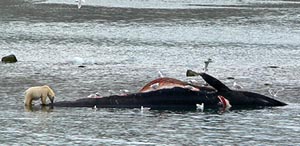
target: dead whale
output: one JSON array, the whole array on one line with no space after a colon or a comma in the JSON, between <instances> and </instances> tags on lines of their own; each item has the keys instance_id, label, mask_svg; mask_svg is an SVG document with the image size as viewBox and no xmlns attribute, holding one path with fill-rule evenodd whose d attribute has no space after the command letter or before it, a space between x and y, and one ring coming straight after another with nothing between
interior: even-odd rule
<instances>
[{"instance_id":1,"label":"dead whale","mask_svg":"<svg viewBox=\"0 0 300 146\"><path fill-rule=\"evenodd\" d=\"M287 105L286 103L282 102L260 94L252 92L246 91L240 91L232 90L225 85L217 79L205 73L198 73L210 86L198 86L181 81L176 79L170 78L160 78L152 81L144 86L139 92L130 94L122 95L114 95L105 97L97 98L83 98L73 101L61 101L53 103L48 104L48 106L61 107L86 107L109 108L134 108L147 107L153 109L173 109L177 110L192 109L196 109L198 104L204 104L205 108L219 109L220 108L224 109L229 108L246 108L282 106Z\"/></svg>"}]
</instances>

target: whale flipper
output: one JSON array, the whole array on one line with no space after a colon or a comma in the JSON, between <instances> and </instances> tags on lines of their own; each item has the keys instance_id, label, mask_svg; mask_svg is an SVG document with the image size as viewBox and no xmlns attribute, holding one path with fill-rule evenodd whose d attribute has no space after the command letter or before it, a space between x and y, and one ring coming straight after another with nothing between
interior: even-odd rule
<instances>
[{"instance_id":1,"label":"whale flipper","mask_svg":"<svg viewBox=\"0 0 300 146\"><path fill-rule=\"evenodd\" d=\"M231 91L229 88L220 81L217 79L205 73L200 73L199 75L210 85L220 92L224 92Z\"/></svg>"}]
</instances>

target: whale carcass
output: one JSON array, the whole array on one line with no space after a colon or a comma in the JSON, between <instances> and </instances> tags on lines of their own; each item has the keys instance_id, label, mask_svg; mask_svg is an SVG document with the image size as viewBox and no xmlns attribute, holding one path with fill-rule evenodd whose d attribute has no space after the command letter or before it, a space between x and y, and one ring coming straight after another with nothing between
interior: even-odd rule
<instances>
[{"instance_id":1,"label":"whale carcass","mask_svg":"<svg viewBox=\"0 0 300 146\"><path fill-rule=\"evenodd\" d=\"M196 109L198 105L204 105L205 108L242 108L251 108L262 107L279 106L283 106L288 105L285 103L266 96L257 93L245 91L232 90L225 85L217 79L205 73L200 73L200 75L210 86L199 86L187 83L176 79L170 78L159 78L150 82L143 87L139 92L123 95L115 95L98 98L83 98L73 101L61 101L48 104L49 106L60 107L87 107L108 108L134 108L147 107L153 109L174 109L178 110L185 109Z\"/></svg>"}]
</instances>

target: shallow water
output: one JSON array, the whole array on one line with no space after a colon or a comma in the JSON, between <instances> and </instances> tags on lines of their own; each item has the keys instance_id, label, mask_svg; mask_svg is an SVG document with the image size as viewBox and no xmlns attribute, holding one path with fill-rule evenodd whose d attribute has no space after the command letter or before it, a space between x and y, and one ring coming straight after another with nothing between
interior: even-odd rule
<instances>
[{"instance_id":1,"label":"shallow water","mask_svg":"<svg viewBox=\"0 0 300 146\"><path fill-rule=\"evenodd\" d=\"M179 0L166 1L158 0L151 1L139 0L89 0L78 10L75 1L47 0L38 1L24 0L0 0L0 57L14 53L19 61L14 64L0 64L0 115L1 121L0 142L5 145L85 145L214 145L300 145L299 110L300 44L299 13L300 3L296 1L259 1L231 0L225 1L191 0L187 1ZM218 78L231 88L234 81L242 85L245 90L256 92L269 96L267 83L274 88L286 88L275 99L289 103L286 107L251 110L230 111L224 113L193 111L141 111L137 109L109 109L67 108L42 109L37 104L31 112L23 107L24 90L32 86L49 84L57 94L57 101L78 99L100 91L102 95L120 94L123 89L135 92L148 82L157 77L160 70L165 76L177 78L185 81L194 80L204 82L199 78L188 78L184 76L187 69L201 71L207 58L212 58L213 63L209 64L208 73ZM226 79L233 76L235 80ZM82 64L85 68L78 68ZM279 66L274 68L269 66Z\"/></svg>"}]
</instances>

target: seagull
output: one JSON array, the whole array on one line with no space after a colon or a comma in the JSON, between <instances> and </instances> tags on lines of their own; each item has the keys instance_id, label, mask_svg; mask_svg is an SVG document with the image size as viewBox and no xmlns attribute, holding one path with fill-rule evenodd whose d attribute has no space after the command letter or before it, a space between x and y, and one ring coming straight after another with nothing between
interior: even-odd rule
<instances>
[{"instance_id":1,"label":"seagull","mask_svg":"<svg viewBox=\"0 0 300 146\"><path fill-rule=\"evenodd\" d=\"M276 95L280 92L285 90L285 88L281 87L282 88L273 89L275 88L271 88L267 91L269 92L271 96L276 97L278 96Z\"/></svg>"},{"instance_id":2,"label":"seagull","mask_svg":"<svg viewBox=\"0 0 300 146\"><path fill-rule=\"evenodd\" d=\"M124 93L129 93L129 90L125 89L121 89L123 90L119 90Z\"/></svg>"},{"instance_id":3,"label":"seagull","mask_svg":"<svg viewBox=\"0 0 300 146\"><path fill-rule=\"evenodd\" d=\"M79 10L84 2L85 4L85 0L76 0L77 3L78 1L78 8Z\"/></svg>"},{"instance_id":4,"label":"seagull","mask_svg":"<svg viewBox=\"0 0 300 146\"><path fill-rule=\"evenodd\" d=\"M94 98L95 94L89 94L91 95L87 96L89 98Z\"/></svg>"},{"instance_id":5,"label":"seagull","mask_svg":"<svg viewBox=\"0 0 300 146\"><path fill-rule=\"evenodd\" d=\"M100 96L100 93L98 92L95 93L96 96Z\"/></svg>"},{"instance_id":6,"label":"seagull","mask_svg":"<svg viewBox=\"0 0 300 146\"><path fill-rule=\"evenodd\" d=\"M87 97L90 98L101 98L102 97L99 92L94 93L96 94L91 94Z\"/></svg>"},{"instance_id":7,"label":"seagull","mask_svg":"<svg viewBox=\"0 0 300 146\"><path fill-rule=\"evenodd\" d=\"M234 88L239 90L240 89L244 88L240 85L239 85L235 82L234 81L233 86Z\"/></svg>"},{"instance_id":8,"label":"seagull","mask_svg":"<svg viewBox=\"0 0 300 146\"><path fill-rule=\"evenodd\" d=\"M125 89L121 89L121 91L120 89L121 95L125 95L129 94L129 90Z\"/></svg>"},{"instance_id":9,"label":"seagull","mask_svg":"<svg viewBox=\"0 0 300 146\"><path fill-rule=\"evenodd\" d=\"M160 78L164 77L164 76L161 71L158 71L159 76Z\"/></svg>"},{"instance_id":10,"label":"seagull","mask_svg":"<svg viewBox=\"0 0 300 146\"><path fill-rule=\"evenodd\" d=\"M159 83L156 83L149 86L153 89L157 89L159 87Z\"/></svg>"},{"instance_id":11,"label":"seagull","mask_svg":"<svg viewBox=\"0 0 300 146\"><path fill-rule=\"evenodd\" d=\"M203 111L204 109L204 103L200 103L202 104L196 104L196 109L199 110Z\"/></svg>"},{"instance_id":12,"label":"seagull","mask_svg":"<svg viewBox=\"0 0 300 146\"><path fill-rule=\"evenodd\" d=\"M94 105L93 109L97 110L97 106L95 105Z\"/></svg>"},{"instance_id":13,"label":"seagull","mask_svg":"<svg viewBox=\"0 0 300 146\"><path fill-rule=\"evenodd\" d=\"M148 107L145 107L141 106L141 113L143 113L144 111L148 111L152 108Z\"/></svg>"},{"instance_id":14,"label":"seagull","mask_svg":"<svg viewBox=\"0 0 300 146\"><path fill-rule=\"evenodd\" d=\"M205 73L206 72L208 71L208 64L212 62L213 62L211 58L207 58L209 59L206 61L204 61L205 65L203 69Z\"/></svg>"}]
</instances>

